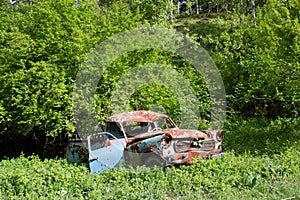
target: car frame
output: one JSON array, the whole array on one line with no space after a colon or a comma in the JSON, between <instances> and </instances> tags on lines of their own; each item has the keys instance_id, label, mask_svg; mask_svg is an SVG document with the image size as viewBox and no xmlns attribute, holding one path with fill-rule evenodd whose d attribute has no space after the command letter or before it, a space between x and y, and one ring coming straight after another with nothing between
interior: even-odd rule
<instances>
[{"instance_id":1,"label":"car frame","mask_svg":"<svg viewBox=\"0 0 300 200\"><path fill-rule=\"evenodd\" d=\"M136 111L120 113L107 118L103 132L95 133L88 136L85 142L88 152L88 159L90 167L92 173L97 173L110 168L118 167L122 163L136 167L143 165L150 167L156 166L160 167L164 167L172 165L187 164L192 164L195 160L210 157L221 157L224 153L222 147L223 133L219 130L202 130L180 129L170 117L164 114L151 111L141 110Z\"/></svg>"}]
</instances>

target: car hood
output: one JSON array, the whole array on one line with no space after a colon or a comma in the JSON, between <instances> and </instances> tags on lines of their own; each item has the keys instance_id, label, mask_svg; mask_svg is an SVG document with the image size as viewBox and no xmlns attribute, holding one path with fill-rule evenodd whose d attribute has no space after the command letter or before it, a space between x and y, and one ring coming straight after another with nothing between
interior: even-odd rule
<instances>
[{"instance_id":1,"label":"car hood","mask_svg":"<svg viewBox=\"0 0 300 200\"><path fill-rule=\"evenodd\" d=\"M173 138L207 138L208 136L205 132L197 130L185 129L178 129L176 130L167 130L163 133L168 134Z\"/></svg>"},{"instance_id":2,"label":"car hood","mask_svg":"<svg viewBox=\"0 0 300 200\"><path fill-rule=\"evenodd\" d=\"M210 137L210 136L211 135L206 133L210 131L203 131L187 129L179 129L175 128L171 129L166 129L162 131L147 132L142 134L140 134L129 139L131 144L137 141L138 141L159 135L165 135L165 137L176 138L202 138L204 139Z\"/></svg>"}]
</instances>

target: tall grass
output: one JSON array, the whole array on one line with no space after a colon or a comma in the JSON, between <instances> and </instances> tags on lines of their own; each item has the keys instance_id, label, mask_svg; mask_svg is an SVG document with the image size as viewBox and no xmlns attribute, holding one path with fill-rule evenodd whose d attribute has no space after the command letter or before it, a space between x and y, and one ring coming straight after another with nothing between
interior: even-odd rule
<instances>
[{"instance_id":1,"label":"tall grass","mask_svg":"<svg viewBox=\"0 0 300 200\"><path fill-rule=\"evenodd\" d=\"M240 117L235 116L230 119L226 121L224 129L225 137L224 144L224 148L228 150L232 150L238 154L245 152L251 152L252 155L259 155L266 154L271 155L281 153L285 149L291 147L300 150L300 118L279 118L275 120L272 120L264 118L251 118L246 120Z\"/></svg>"},{"instance_id":2,"label":"tall grass","mask_svg":"<svg viewBox=\"0 0 300 200\"><path fill-rule=\"evenodd\" d=\"M7 199L136 199L269 199L300 198L300 150L297 140L299 136L298 121L289 119L280 119L273 121L251 119L238 121L234 120L226 123L225 128L225 138L226 155L218 159L199 160L193 165L182 166L165 171L161 169L151 170L146 168L110 170L96 176L90 173L86 165L73 165L68 163L63 159L50 159L42 160L35 156L26 157L22 156L14 159L0 161L0 199Z\"/></svg>"}]
</instances>

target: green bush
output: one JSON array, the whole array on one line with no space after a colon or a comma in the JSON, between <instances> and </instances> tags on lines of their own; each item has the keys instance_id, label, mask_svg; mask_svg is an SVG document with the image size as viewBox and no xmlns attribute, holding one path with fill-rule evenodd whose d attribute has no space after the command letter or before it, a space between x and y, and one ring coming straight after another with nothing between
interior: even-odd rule
<instances>
[{"instance_id":1,"label":"green bush","mask_svg":"<svg viewBox=\"0 0 300 200\"><path fill-rule=\"evenodd\" d=\"M298 117L300 110L299 102L300 96L299 83L300 65L299 61L300 43L300 36L299 13L295 12L300 9L299 1L291 1L287 4L274 0L266 2L265 6L257 8L255 21L250 15L241 15L239 19L224 20L223 19L211 21L208 25L204 23L204 25L200 24L190 29L194 32L195 38L210 52L221 72L226 90L228 105L236 111L245 116L264 116L275 119L279 116L284 117ZM207 31L201 27L213 26Z\"/></svg>"},{"instance_id":2,"label":"green bush","mask_svg":"<svg viewBox=\"0 0 300 200\"><path fill-rule=\"evenodd\" d=\"M253 118L247 119L237 116L229 117L225 123L224 130L225 137L223 143L225 150L232 150L238 154L248 152L252 154L259 155L265 154L270 155L277 154L281 152L286 148L292 147L300 149L300 118L279 118L275 120L271 120L266 118Z\"/></svg>"}]
</instances>

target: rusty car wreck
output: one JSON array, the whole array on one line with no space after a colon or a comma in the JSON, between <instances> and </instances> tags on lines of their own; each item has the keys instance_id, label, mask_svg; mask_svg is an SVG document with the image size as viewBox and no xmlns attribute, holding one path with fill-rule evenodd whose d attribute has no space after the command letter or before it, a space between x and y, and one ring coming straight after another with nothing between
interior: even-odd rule
<instances>
[{"instance_id":1,"label":"rusty car wreck","mask_svg":"<svg viewBox=\"0 0 300 200\"><path fill-rule=\"evenodd\" d=\"M137 111L122 113L111 116L106 121L104 132L97 133L89 135L84 142L87 148L89 165L92 173L98 173L107 169L120 166L123 163L135 166L145 165L150 167L157 166L163 167L172 165L185 164L192 164L196 158L219 157L223 155L222 147L223 133L219 130L198 130L180 129L169 116L151 111L138 110ZM76 153L76 146L72 145L69 149L69 157Z\"/></svg>"}]
</instances>

